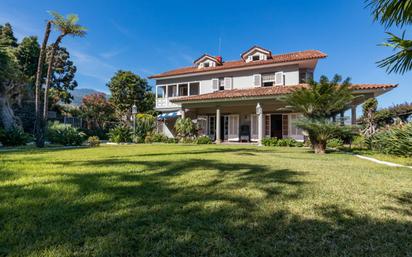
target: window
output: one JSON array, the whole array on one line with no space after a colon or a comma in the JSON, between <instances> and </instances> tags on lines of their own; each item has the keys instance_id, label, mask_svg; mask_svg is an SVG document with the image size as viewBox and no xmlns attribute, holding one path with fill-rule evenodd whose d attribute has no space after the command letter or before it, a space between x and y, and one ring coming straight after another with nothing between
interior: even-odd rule
<instances>
[{"instance_id":1,"label":"window","mask_svg":"<svg viewBox=\"0 0 412 257\"><path fill-rule=\"evenodd\" d=\"M204 62L203 65L203 67L210 67L210 63L208 62Z\"/></svg>"},{"instance_id":2,"label":"window","mask_svg":"<svg viewBox=\"0 0 412 257\"><path fill-rule=\"evenodd\" d=\"M306 83L313 79L313 70L307 69L303 69L299 70L299 82L302 83Z\"/></svg>"},{"instance_id":3,"label":"window","mask_svg":"<svg viewBox=\"0 0 412 257\"><path fill-rule=\"evenodd\" d=\"M225 89L224 86L224 78L219 78L219 90L224 90Z\"/></svg>"},{"instance_id":4,"label":"window","mask_svg":"<svg viewBox=\"0 0 412 257\"><path fill-rule=\"evenodd\" d=\"M179 96L187 96L188 94L188 84L179 84Z\"/></svg>"},{"instance_id":5,"label":"window","mask_svg":"<svg viewBox=\"0 0 412 257\"><path fill-rule=\"evenodd\" d=\"M298 114L291 114L290 117L290 134L291 136L295 136L302 135L302 129L298 128L295 124L295 123L299 117Z\"/></svg>"},{"instance_id":6,"label":"window","mask_svg":"<svg viewBox=\"0 0 412 257\"><path fill-rule=\"evenodd\" d=\"M252 60L252 61L256 61L260 60L260 56L258 55L253 55Z\"/></svg>"},{"instance_id":7,"label":"window","mask_svg":"<svg viewBox=\"0 0 412 257\"><path fill-rule=\"evenodd\" d=\"M265 74L262 74L262 82L264 87L270 87L274 85L275 77L275 73L269 73Z\"/></svg>"},{"instance_id":8,"label":"window","mask_svg":"<svg viewBox=\"0 0 412 257\"><path fill-rule=\"evenodd\" d=\"M196 83L190 83L190 95L199 95L200 93L200 86L199 82L194 82Z\"/></svg>"},{"instance_id":9,"label":"window","mask_svg":"<svg viewBox=\"0 0 412 257\"><path fill-rule=\"evenodd\" d=\"M174 97L178 96L177 93L177 85L169 85L168 88L168 97Z\"/></svg>"},{"instance_id":10,"label":"window","mask_svg":"<svg viewBox=\"0 0 412 257\"><path fill-rule=\"evenodd\" d=\"M157 98L164 98L165 96L166 90L166 86L158 86L157 89Z\"/></svg>"}]
</instances>

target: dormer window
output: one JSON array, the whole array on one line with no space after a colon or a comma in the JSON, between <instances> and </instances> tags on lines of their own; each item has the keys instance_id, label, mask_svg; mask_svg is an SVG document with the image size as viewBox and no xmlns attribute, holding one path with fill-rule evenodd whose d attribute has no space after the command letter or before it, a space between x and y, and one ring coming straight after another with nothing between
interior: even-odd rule
<instances>
[{"instance_id":1,"label":"dormer window","mask_svg":"<svg viewBox=\"0 0 412 257\"><path fill-rule=\"evenodd\" d=\"M266 60L272 58L272 55L270 51L260 47L256 46L254 46L245 52L241 55L242 59L246 62L251 62L255 61Z\"/></svg>"},{"instance_id":2,"label":"dormer window","mask_svg":"<svg viewBox=\"0 0 412 257\"><path fill-rule=\"evenodd\" d=\"M252 61L256 61L260 60L260 56L258 55L253 55L252 57Z\"/></svg>"},{"instance_id":3,"label":"dormer window","mask_svg":"<svg viewBox=\"0 0 412 257\"><path fill-rule=\"evenodd\" d=\"M222 64L222 58L219 56L215 57L207 54L204 54L196 60L195 59L194 63L199 69L202 68L215 67Z\"/></svg>"}]
</instances>

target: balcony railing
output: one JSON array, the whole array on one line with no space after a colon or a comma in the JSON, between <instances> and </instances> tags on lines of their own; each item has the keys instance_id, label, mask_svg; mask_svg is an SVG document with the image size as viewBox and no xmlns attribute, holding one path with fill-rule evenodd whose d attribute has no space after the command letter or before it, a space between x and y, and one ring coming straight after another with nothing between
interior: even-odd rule
<instances>
[{"instance_id":1,"label":"balcony railing","mask_svg":"<svg viewBox=\"0 0 412 257\"><path fill-rule=\"evenodd\" d=\"M171 101L169 100L173 98L158 98L156 100L156 108L177 108L181 107L181 105L170 102Z\"/></svg>"}]
</instances>

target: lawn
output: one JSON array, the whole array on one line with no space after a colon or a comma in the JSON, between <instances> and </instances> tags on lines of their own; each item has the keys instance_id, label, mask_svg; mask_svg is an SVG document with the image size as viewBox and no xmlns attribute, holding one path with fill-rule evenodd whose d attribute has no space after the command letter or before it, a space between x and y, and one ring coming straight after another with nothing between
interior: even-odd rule
<instances>
[{"instance_id":1,"label":"lawn","mask_svg":"<svg viewBox=\"0 0 412 257\"><path fill-rule=\"evenodd\" d=\"M237 256L412 256L412 173L411 169L386 167L342 153L333 153L323 156L315 155L302 148L259 148L252 146L128 145L124 146L103 146L99 148L56 150L24 150L0 152L0 256Z\"/></svg>"}]
</instances>

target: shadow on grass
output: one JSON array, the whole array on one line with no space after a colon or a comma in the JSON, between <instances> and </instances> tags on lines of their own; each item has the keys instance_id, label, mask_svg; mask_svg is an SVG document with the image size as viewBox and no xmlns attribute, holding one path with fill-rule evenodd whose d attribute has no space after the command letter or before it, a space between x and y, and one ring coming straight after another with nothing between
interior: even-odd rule
<instances>
[{"instance_id":1,"label":"shadow on grass","mask_svg":"<svg viewBox=\"0 0 412 257\"><path fill-rule=\"evenodd\" d=\"M61 172L59 180L48 184L34 183L29 186L5 185L0 187L2 198L0 205L0 255L31 256L235 256L408 256L412 251L412 224L408 222L374 220L370 217L359 215L352 210L333 205L322 205L316 210L317 218L310 219L294 214L286 207L288 202L304 199L308 184L302 178L308 174L286 169L274 169L262 164L231 164L218 161L189 158L182 161L172 161L160 160L154 161L115 159L92 160L88 162L53 162L53 164L88 166L92 171L84 174ZM113 172L99 172L99 167L109 166L125 166L124 170ZM406 208L410 207L410 194L400 198L398 203ZM186 179L196 180L199 184L184 184ZM129 165L141 167L138 171L131 170ZM204 172L208 172L207 180L201 181Z\"/></svg>"}]
</instances>

